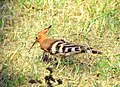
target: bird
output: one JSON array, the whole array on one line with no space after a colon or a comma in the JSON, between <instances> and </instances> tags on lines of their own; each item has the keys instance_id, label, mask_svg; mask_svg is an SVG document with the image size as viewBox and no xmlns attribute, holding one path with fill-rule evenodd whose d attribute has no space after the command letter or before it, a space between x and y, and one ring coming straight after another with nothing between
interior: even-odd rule
<instances>
[{"instance_id":1,"label":"bird","mask_svg":"<svg viewBox=\"0 0 120 87\"><path fill-rule=\"evenodd\" d=\"M35 41L31 47L30 46L29 53L30 51L35 44L38 43L40 44L40 48L45 52L50 53L50 54L64 57L74 55L74 54L85 53L99 54L103 54L102 53L101 51L97 51L90 47L88 47L81 45L65 41L66 40L60 39L52 39L48 37L46 36L48 35L46 35L49 30L52 26L51 24L50 26L39 32L38 33L36 37Z\"/></svg>"}]
</instances>

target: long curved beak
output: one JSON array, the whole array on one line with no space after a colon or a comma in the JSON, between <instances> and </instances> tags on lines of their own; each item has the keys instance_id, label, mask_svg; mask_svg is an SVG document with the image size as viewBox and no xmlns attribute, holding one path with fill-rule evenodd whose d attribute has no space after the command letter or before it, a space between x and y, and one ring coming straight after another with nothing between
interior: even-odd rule
<instances>
[{"instance_id":1,"label":"long curved beak","mask_svg":"<svg viewBox=\"0 0 120 87\"><path fill-rule=\"evenodd\" d=\"M30 48L28 52L30 52L30 51L35 44L37 42L35 41Z\"/></svg>"},{"instance_id":2,"label":"long curved beak","mask_svg":"<svg viewBox=\"0 0 120 87\"><path fill-rule=\"evenodd\" d=\"M49 30L52 26L51 24L50 26L44 29L45 30Z\"/></svg>"},{"instance_id":3,"label":"long curved beak","mask_svg":"<svg viewBox=\"0 0 120 87\"><path fill-rule=\"evenodd\" d=\"M53 26L51 25L47 28L49 29Z\"/></svg>"}]
</instances>

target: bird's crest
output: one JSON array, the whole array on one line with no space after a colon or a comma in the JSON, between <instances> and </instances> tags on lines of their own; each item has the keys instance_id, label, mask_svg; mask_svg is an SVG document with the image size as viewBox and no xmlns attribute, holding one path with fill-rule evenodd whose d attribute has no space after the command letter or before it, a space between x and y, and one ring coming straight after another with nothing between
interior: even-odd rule
<instances>
[{"instance_id":1,"label":"bird's crest","mask_svg":"<svg viewBox=\"0 0 120 87\"><path fill-rule=\"evenodd\" d=\"M43 30L39 32L38 33L36 37L35 41L29 50L29 53L30 51L35 44L35 43L39 42L40 44L45 38L46 40L46 34L52 26L51 24L48 28L46 28Z\"/></svg>"}]
</instances>

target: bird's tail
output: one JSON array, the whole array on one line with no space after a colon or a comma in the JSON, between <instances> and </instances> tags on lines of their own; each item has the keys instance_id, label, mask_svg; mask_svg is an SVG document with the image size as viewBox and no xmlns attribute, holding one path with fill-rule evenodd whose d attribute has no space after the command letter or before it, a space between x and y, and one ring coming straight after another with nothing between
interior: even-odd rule
<instances>
[{"instance_id":1,"label":"bird's tail","mask_svg":"<svg viewBox=\"0 0 120 87\"><path fill-rule=\"evenodd\" d=\"M93 48L87 48L86 53L98 54L102 54L102 52L100 51L93 50Z\"/></svg>"}]
</instances>

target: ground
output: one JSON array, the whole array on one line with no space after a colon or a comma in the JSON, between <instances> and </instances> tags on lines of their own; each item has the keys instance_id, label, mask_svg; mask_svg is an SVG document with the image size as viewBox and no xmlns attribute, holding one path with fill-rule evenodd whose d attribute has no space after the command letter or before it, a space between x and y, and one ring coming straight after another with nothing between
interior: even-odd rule
<instances>
[{"instance_id":1,"label":"ground","mask_svg":"<svg viewBox=\"0 0 120 87\"><path fill-rule=\"evenodd\" d=\"M0 87L26 87L31 86L36 87L42 87L46 86L50 87L50 85L60 87L119 87L120 85L120 29L120 0L47 0L1 0L0 3ZM46 58L47 57L53 61L43 61L43 50L39 48L40 44L36 44L29 53L28 51L30 47L33 43L38 32L52 24L52 27L47 35L51 38L62 39L70 42L87 46L92 47L97 50L103 51L103 55L81 54L71 56L66 58L66 60L60 61L61 57L57 57L53 55L47 54ZM45 78L52 76L51 78L55 79L55 83L52 79L47 79ZM50 74L48 68L52 69L54 71ZM62 84L58 84L57 80L62 81ZM60 62L56 64L55 58ZM49 80L51 84L48 85Z\"/></svg>"}]
</instances>

